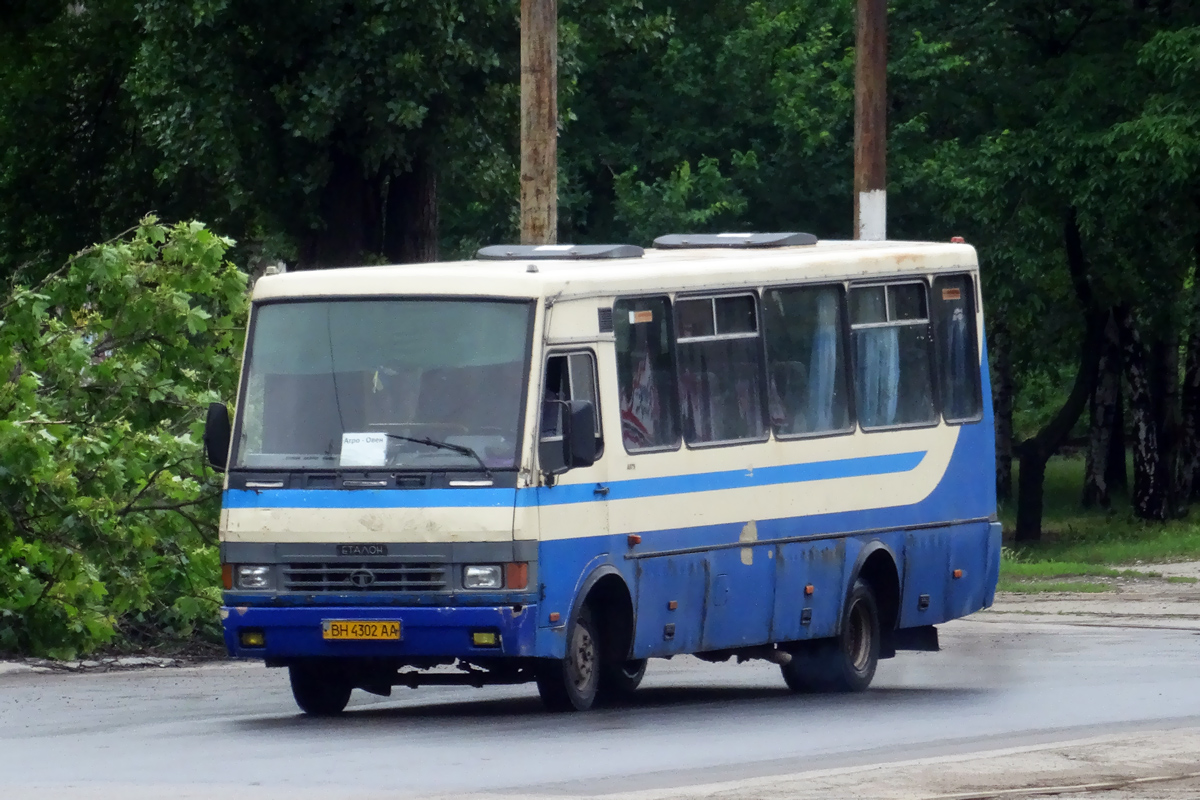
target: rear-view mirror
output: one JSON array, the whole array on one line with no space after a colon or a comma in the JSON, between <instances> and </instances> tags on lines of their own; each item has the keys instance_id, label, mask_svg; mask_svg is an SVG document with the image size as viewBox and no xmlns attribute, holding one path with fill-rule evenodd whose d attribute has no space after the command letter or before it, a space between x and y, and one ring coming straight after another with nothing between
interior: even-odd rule
<instances>
[{"instance_id":1,"label":"rear-view mirror","mask_svg":"<svg viewBox=\"0 0 1200 800\"><path fill-rule=\"evenodd\" d=\"M206 454L209 462L214 469L219 472L224 472L227 466L231 435L231 425L228 407L222 403L211 403L207 410L203 441Z\"/></svg>"},{"instance_id":2,"label":"rear-view mirror","mask_svg":"<svg viewBox=\"0 0 1200 800\"><path fill-rule=\"evenodd\" d=\"M547 436L539 441L539 465L542 472L549 475L559 475L573 468L590 466L596 461L596 434L594 410L591 402L550 400L545 402L545 407L556 406L561 407L562 435Z\"/></svg>"}]
</instances>

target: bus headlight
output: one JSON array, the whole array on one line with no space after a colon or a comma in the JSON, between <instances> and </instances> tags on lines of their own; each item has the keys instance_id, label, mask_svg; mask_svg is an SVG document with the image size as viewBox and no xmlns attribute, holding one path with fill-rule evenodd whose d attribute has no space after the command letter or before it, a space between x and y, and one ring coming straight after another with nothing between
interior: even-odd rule
<instances>
[{"instance_id":1,"label":"bus headlight","mask_svg":"<svg viewBox=\"0 0 1200 800\"><path fill-rule=\"evenodd\" d=\"M487 566L465 566L463 573L463 588L468 589L499 589L503 586L501 566L495 565Z\"/></svg>"},{"instance_id":2,"label":"bus headlight","mask_svg":"<svg viewBox=\"0 0 1200 800\"><path fill-rule=\"evenodd\" d=\"M239 589L259 590L270 588L271 578L271 567L258 565L244 565L236 567L237 585Z\"/></svg>"}]
</instances>

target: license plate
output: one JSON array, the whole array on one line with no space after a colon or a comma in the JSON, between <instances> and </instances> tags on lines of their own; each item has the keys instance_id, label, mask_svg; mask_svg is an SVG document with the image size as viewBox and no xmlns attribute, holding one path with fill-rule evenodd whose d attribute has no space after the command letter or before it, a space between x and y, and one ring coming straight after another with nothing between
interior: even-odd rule
<instances>
[{"instance_id":1,"label":"license plate","mask_svg":"<svg viewBox=\"0 0 1200 800\"><path fill-rule=\"evenodd\" d=\"M326 620L322 622L323 630L323 638L327 640L401 640L401 621L335 620Z\"/></svg>"}]
</instances>

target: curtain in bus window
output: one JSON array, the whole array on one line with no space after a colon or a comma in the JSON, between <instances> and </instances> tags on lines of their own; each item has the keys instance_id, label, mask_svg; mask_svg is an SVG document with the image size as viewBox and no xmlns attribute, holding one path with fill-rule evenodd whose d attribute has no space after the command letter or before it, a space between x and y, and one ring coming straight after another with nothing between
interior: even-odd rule
<instances>
[{"instance_id":1,"label":"curtain in bus window","mask_svg":"<svg viewBox=\"0 0 1200 800\"><path fill-rule=\"evenodd\" d=\"M895 424L899 399L900 359L898 330L893 327L882 327L855 331L856 345L858 418L863 427L875 427Z\"/></svg>"},{"instance_id":2,"label":"curtain in bus window","mask_svg":"<svg viewBox=\"0 0 1200 800\"><path fill-rule=\"evenodd\" d=\"M900 374L899 343L896 329L892 327L876 327L855 330L856 352L856 392L858 418L864 428L890 425L896 422ZM876 324L887 321L887 310L883 287L870 287L853 292L854 321Z\"/></svg>"},{"instance_id":3,"label":"curtain in bus window","mask_svg":"<svg viewBox=\"0 0 1200 800\"><path fill-rule=\"evenodd\" d=\"M620 399L619 406L624 444L628 451L673 447L678 446L680 437L676 404L675 366L673 360L668 298L643 298L634 300L618 300L614 305L614 326Z\"/></svg>"},{"instance_id":4,"label":"curtain in bus window","mask_svg":"<svg viewBox=\"0 0 1200 800\"><path fill-rule=\"evenodd\" d=\"M938 278L934 281L933 304L937 338L938 367L945 419L952 421L963 421L977 418L981 412L979 381L979 362L975 340L974 300L970 278L964 275Z\"/></svg>"},{"instance_id":5,"label":"curtain in bus window","mask_svg":"<svg viewBox=\"0 0 1200 800\"><path fill-rule=\"evenodd\" d=\"M844 427L845 422L841 420L834 424L834 401L838 375L838 348L841 332L838 297L833 290L821 292L817 300L816 329L812 345L808 405L813 416L811 430L824 431Z\"/></svg>"},{"instance_id":6,"label":"curtain in bus window","mask_svg":"<svg viewBox=\"0 0 1200 800\"><path fill-rule=\"evenodd\" d=\"M844 430L850 427L845 360L843 349L842 288L838 286L813 286L768 291L764 297L768 367L768 385L771 419L777 435L799 435Z\"/></svg>"}]
</instances>

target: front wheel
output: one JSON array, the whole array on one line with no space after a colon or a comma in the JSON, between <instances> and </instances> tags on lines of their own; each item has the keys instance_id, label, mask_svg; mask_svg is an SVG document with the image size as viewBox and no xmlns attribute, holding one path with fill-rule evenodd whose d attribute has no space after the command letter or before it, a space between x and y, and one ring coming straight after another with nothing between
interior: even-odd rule
<instances>
[{"instance_id":1,"label":"front wheel","mask_svg":"<svg viewBox=\"0 0 1200 800\"><path fill-rule=\"evenodd\" d=\"M790 663L781 667L785 682L794 691L857 692L865 690L872 681L877 666L881 639L878 607L870 586L862 580L857 580L849 593L844 610L842 629L837 637L805 643L795 651Z\"/></svg>"},{"instance_id":2,"label":"front wheel","mask_svg":"<svg viewBox=\"0 0 1200 800\"><path fill-rule=\"evenodd\" d=\"M554 711L585 711L592 707L599 687L601 673L600 644L588 607L584 605L568 631L566 657L562 660L546 660L537 671L537 684L540 696L548 709Z\"/></svg>"},{"instance_id":3,"label":"front wheel","mask_svg":"<svg viewBox=\"0 0 1200 800\"><path fill-rule=\"evenodd\" d=\"M598 697L599 702L607 704L617 704L629 699L641 683L647 667L647 659L633 659L602 664Z\"/></svg>"},{"instance_id":4,"label":"front wheel","mask_svg":"<svg viewBox=\"0 0 1200 800\"><path fill-rule=\"evenodd\" d=\"M289 667L289 675L293 696L300 709L307 714L314 716L331 716L341 713L347 705L353 688L345 678L333 670L310 664L298 664Z\"/></svg>"}]
</instances>

